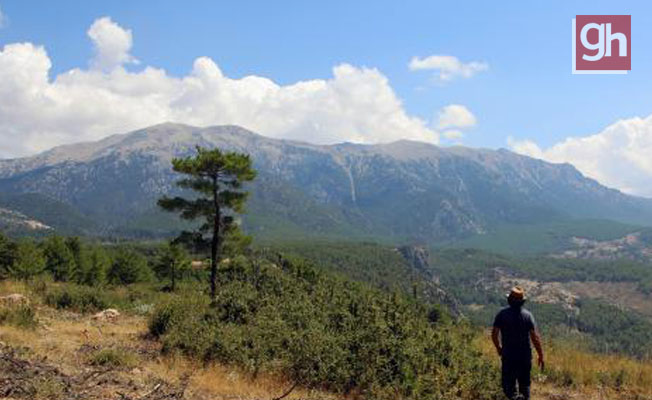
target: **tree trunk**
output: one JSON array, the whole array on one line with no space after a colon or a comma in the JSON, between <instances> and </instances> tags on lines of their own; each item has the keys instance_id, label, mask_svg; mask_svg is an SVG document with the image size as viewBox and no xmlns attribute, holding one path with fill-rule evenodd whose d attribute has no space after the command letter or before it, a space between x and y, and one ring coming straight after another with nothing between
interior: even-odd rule
<instances>
[{"instance_id":1,"label":"tree trunk","mask_svg":"<svg viewBox=\"0 0 652 400\"><path fill-rule=\"evenodd\" d=\"M213 195L214 209L215 213L214 218L213 234L211 248L211 263L210 290L211 300L215 302L217 287L217 266L218 264L217 259L219 247L220 225L220 210L218 198L218 185L217 176L213 176Z\"/></svg>"}]
</instances>

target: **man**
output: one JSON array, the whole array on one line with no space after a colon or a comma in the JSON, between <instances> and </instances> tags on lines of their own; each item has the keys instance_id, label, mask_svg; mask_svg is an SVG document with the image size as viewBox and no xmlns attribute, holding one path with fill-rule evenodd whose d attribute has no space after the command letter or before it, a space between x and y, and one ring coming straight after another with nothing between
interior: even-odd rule
<instances>
[{"instance_id":1,"label":"man","mask_svg":"<svg viewBox=\"0 0 652 400\"><path fill-rule=\"evenodd\" d=\"M509 307L502 310L495 317L492 333L492 340L502 361L502 385L505 395L510 399L516 399L516 385L518 381L518 391L522 399L526 400L530 399L530 392L532 355L530 339L533 343L538 355L538 365L543 371L544 365L544 357L540 337L536 329L535 320L531 313L523 308L526 299L524 290L517 286L512 289L507 297Z\"/></svg>"}]
</instances>

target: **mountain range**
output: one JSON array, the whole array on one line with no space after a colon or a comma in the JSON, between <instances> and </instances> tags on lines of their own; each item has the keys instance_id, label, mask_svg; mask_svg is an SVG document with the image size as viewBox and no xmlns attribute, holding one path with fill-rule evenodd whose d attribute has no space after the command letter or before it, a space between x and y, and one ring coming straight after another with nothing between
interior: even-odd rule
<instances>
[{"instance_id":1,"label":"mountain range","mask_svg":"<svg viewBox=\"0 0 652 400\"><path fill-rule=\"evenodd\" d=\"M180 124L166 123L124 134L117 134L99 141L60 146L34 156L0 161L0 207L19 213L62 232L106 236L152 237L170 235L186 224L157 209L156 200L163 195L179 193L174 183L180 177L171 170L171 158L193 154L195 146L214 147L248 153L252 156L259 177L248 188L252 193L243 222L246 231L262 238L313 237L355 237L397 242L435 243L488 234L506 226L523 226L560 221L598 219L638 225L652 226L652 200L627 195L586 177L570 164L552 164L504 150L476 149L458 146L445 147L405 140L391 143L370 145L349 143L322 145L268 138L236 126L194 127Z\"/></svg>"}]
</instances>

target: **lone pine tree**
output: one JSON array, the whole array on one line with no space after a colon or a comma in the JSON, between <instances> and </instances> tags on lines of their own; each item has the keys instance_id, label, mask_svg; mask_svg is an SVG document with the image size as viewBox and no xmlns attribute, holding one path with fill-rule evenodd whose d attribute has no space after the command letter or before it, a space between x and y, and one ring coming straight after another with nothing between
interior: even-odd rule
<instances>
[{"instance_id":1,"label":"lone pine tree","mask_svg":"<svg viewBox=\"0 0 652 400\"><path fill-rule=\"evenodd\" d=\"M206 149L198 146L196 155L183 158L176 158L172 160L173 170L187 176L176 183L179 187L197 192L198 196L188 199L179 196L172 198L165 196L158 201L159 206L168 211L180 213L181 218L188 220L203 219L203 224L194 232L183 232L179 238L193 238L195 246L210 245L211 257L210 291L212 300L216 298L217 272L218 261L221 254L221 248L226 234L238 228L234 219L234 214L242 212L248 193L242 190L243 182L254 180L256 173L252 166L252 161L249 155L233 152L225 152L219 149Z\"/></svg>"}]
</instances>

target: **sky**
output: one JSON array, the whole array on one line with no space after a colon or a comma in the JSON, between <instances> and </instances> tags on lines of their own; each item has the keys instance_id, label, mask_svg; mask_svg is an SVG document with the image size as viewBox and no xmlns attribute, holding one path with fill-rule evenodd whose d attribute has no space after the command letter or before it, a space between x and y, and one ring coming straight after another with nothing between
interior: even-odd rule
<instances>
[{"instance_id":1,"label":"sky","mask_svg":"<svg viewBox=\"0 0 652 400\"><path fill-rule=\"evenodd\" d=\"M109 2L0 0L0 158L27 156L57 145L92 140L167 121L196 125L237 124L268 136L322 143L352 142L375 143L404 139L419 140L444 146L457 145L507 149L553 162L570 162L587 176L631 194L652 197L652 51L652 4L648 2L580 1L537 2L338 1L319 2L293 1L113 1ZM582 14L632 14L632 70L626 75L571 75L571 19Z\"/></svg>"}]
</instances>

